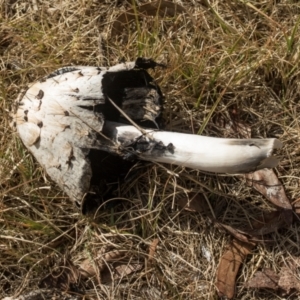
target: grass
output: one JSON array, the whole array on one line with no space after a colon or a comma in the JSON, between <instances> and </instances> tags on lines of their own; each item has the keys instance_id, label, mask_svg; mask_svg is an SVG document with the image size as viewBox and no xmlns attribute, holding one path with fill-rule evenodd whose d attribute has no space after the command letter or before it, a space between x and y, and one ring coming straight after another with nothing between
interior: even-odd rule
<instances>
[{"instance_id":1,"label":"grass","mask_svg":"<svg viewBox=\"0 0 300 300\"><path fill-rule=\"evenodd\" d=\"M230 238L229 234L212 226L206 214L181 210L177 200L188 199L192 192L202 194L209 201L213 214L225 224L240 228L263 211L273 210L273 206L238 177L208 174L175 166L137 165L139 175L120 187L123 200L117 207L103 208L94 216L83 216L70 201L49 178L27 151L9 125L9 112L19 92L31 82L62 66L73 65L113 65L122 59L133 60L138 56L150 57L167 65L167 69L157 69L150 72L161 87L166 99L164 112L167 130L224 137L243 137L243 131L230 129L233 117L250 130L252 137L278 137L285 146L277 155L281 162L276 172L283 183L291 202L299 198L299 115L300 111L299 64L299 20L300 4L296 1L175 1L184 7L188 13L162 19L158 16L145 18L122 35L110 36L114 20L131 5L126 1L32 1L1 1L0 44L0 103L1 109L0 142L0 228L0 297L15 296L36 289L39 283L59 261L70 260L77 267L86 259L95 260L97 256L116 250L126 252L128 265L135 263L143 266L142 271L132 272L126 277L104 285L96 275L83 279L81 288L89 299L216 299L215 278L219 260ZM278 271L289 257L299 257L299 222L267 236L274 242L270 245L262 244L255 248L240 270L236 284L236 299L281 299L271 291L247 289L243 286L256 271L268 267ZM144 266L148 259L150 245L156 238L158 243L151 266ZM150 1L141 1L136 3L135 10L140 5Z\"/></svg>"}]
</instances>

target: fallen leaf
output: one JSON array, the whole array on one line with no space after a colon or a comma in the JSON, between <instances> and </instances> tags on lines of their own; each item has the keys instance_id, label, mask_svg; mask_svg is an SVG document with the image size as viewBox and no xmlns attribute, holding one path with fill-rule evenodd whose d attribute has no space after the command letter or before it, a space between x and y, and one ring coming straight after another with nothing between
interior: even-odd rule
<instances>
[{"instance_id":1,"label":"fallen leaf","mask_svg":"<svg viewBox=\"0 0 300 300\"><path fill-rule=\"evenodd\" d=\"M130 275L130 274L140 270L144 267L143 266L142 264L121 264L116 266L115 266L114 270L114 274L113 278L114 280L118 279L122 279L125 276Z\"/></svg>"},{"instance_id":2,"label":"fallen leaf","mask_svg":"<svg viewBox=\"0 0 300 300\"><path fill-rule=\"evenodd\" d=\"M276 206L283 209L293 209L288 199L285 194L283 186L272 169L263 169L244 175L247 180L248 185L253 187L263 195L269 200Z\"/></svg>"},{"instance_id":3,"label":"fallen leaf","mask_svg":"<svg viewBox=\"0 0 300 300\"><path fill-rule=\"evenodd\" d=\"M132 258L128 252L121 251L117 250L113 250L106 253L102 253L102 251L92 259L93 258L87 258L80 264L79 269L82 276L86 278L96 276L99 284L107 284L112 282L115 280L122 280L126 276L141 269L145 266L143 264L139 263L132 262Z\"/></svg>"},{"instance_id":4,"label":"fallen leaf","mask_svg":"<svg viewBox=\"0 0 300 300\"><path fill-rule=\"evenodd\" d=\"M248 185L253 187L264 196L277 207L281 209L282 211L281 215L287 225L291 225L293 218L293 214L292 207L290 202L286 196L283 186L272 169L263 169L244 175L247 181Z\"/></svg>"},{"instance_id":5,"label":"fallen leaf","mask_svg":"<svg viewBox=\"0 0 300 300\"><path fill-rule=\"evenodd\" d=\"M300 281L296 276L296 268L295 266L292 266L288 267L283 267L280 271L279 275L279 279L278 284L280 288L284 290L287 294L289 294L294 290L300 292Z\"/></svg>"},{"instance_id":6,"label":"fallen leaf","mask_svg":"<svg viewBox=\"0 0 300 300\"><path fill-rule=\"evenodd\" d=\"M112 250L114 251L110 251L104 254L103 253L102 259L106 261L107 263L112 262L119 261L126 257L128 253L126 252L121 251L117 250Z\"/></svg>"},{"instance_id":7,"label":"fallen leaf","mask_svg":"<svg viewBox=\"0 0 300 300\"><path fill-rule=\"evenodd\" d=\"M151 243L149 247L149 250L148 259L146 260L145 269L146 276L150 279L151 275L151 272L147 272L153 267L153 260L156 250L159 240L160 239L154 239Z\"/></svg>"},{"instance_id":8,"label":"fallen leaf","mask_svg":"<svg viewBox=\"0 0 300 300\"><path fill-rule=\"evenodd\" d=\"M250 288L266 288L270 289L275 290L280 294L286 296L291 295L291 294L295 295L295 292L299 294L300 290L300 281L297 275L297 269L300 265L300 258L294 258L289 261L283 266L278 274L273 271L274 270L269 269L265 269L262 271L257 271L254 275L249 281L249 282L245 284L245 287Z\"/></svg>"},{"instance_id":9,"label":"fallen leaf","mask_svg":"<svg viewBox=\"0 0 300 300\"><path fill-rule=\"evenodd\" d=\"M267 240L261 238L261 236L271 233L284 226L286 222L282 216L282 211L273 211L271 212L264 212L261 216L251 223L253 229L244 229L242 230L233 228L232 226L224 224L218 221L214 221L217 228L223 228L235 238L243 242L267 242Z\"/></svg>"},{"instance_id":10,"label":"fallen leaf","mask_svg":"<svg viewBox=\"0 0 300 300\"><path fill-rule=\"evenodd\" d=\"M251 243L248 238L245 231L243 231L236 229L229 225L224 224L220 222L216 221L215 224L215 225L217 228L221 228L225 229L228 233L232 235L235 239L240 241L241 242L247 243ZM251 238L253 238L252 236Z\"/></svg>"},{"instance_id":11,"label":"fallen leaf","mask_svg":"<svg viewBox=\"0 0 300 300\"><path fill-rule=\"evenodd\" d=\"M126 276L143 268L143 264L135 263L132 260L132 256L128 255L128 252L123 252L116 250L107 253L103 255L103 259L106 263L102 264L101 275L101 283L109 283L115 280L122 280Z\"/></svg>"},{"instance_id":12,"label":"fallen leaf","mask_svg":"<svg viewBox=\"0 0 300 300\"><path fill-rule=\"evenodd\" d=\"M142 269L143 268L143 264L133 263L117 263L112 265L110 264L104 268L105 269L101 271L101 283L107 284L112 282L116 280L121 280L126 276L131 274Z\"/></svg>"},{"instance_id":13,"label":"fallen leaf","mask_svg":"<svg viewBox=\"0 0 300 300\"><path fill-rule=\"evenodd\" d=\"M276 290L280 287L278 287L278 282L280 277L271 269L265 269L262 271L257 271L254 275L245 285L245 287L250 288L267 288L271 289Z\"/></svg>"},{"instance_id":14,"label":"fallen leaf","mask_svg":"<svg viewBox=\"0 0 300 300\"><path fill-rule=\"evenodd\" d=\"M96 275L99 275L99 269L97 265L89 258L86 258L79 266L79 270L82 276L86 278L88 278L92 277Z\"/></svg>"},{"instance_id":15,"label":"fallen leaf","mask_svg":"<svg viewBox=\"0 0 300 300\"><path fill-rule=\"evenodd\" d=\"M154 255L156 251L157 246L159 241L158 239L154 239L150 245L149 248L148 262L151 263L153 260Z\"/></svg>"},{"instance_id":16,"label":"fallen leaf","mask_svg":"<svg viewBox=\"0 0 300 300\"><path fill-rule=\"evenodd\" d=\"M245 243L238 240L233 240L231 244L228 247L227 251L222 255L217 271L217 276L216 285L218 292L219 297L226 297L230 299L234 297L235 289L235 282L237 274L241 264L243 263L246 257L251 251L251 249L256 245L253 243Z\"/></svg>"}]
</instances>

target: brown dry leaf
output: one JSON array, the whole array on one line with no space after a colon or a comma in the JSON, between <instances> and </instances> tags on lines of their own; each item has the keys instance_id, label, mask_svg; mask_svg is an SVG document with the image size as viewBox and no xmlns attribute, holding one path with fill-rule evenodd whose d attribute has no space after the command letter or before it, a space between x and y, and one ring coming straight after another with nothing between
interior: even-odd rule
<instances>
[{"instance_id":1,"label":"brown dry leaf","mask_svg":"<svg viewBox=\"0 0 300 300\"><path fill-rule=\"evenodd\" d=\"M217 221L216 220L215 226L218 228L223 228L237 240L239 240L241 242L247 243L251 243L246 235L247 233L243 231L235 229L232 226L221 223ZM251 240L255 239L253 238L255 237L251 237Z\"/></svg>"},{"instance_id":2,"label":"brown dry leaf","mask_svg":"<svg viewBox=\"0 0 300 300\"><path fill-rule=\"evenodd\" d=\"M159 241L157 238L153 240L149 247L149 251L148 262L150 262L151 263L153 259L154 255L156 251L156 249Z\"/></svg>"},{"instance_id":3,"label":"brown dry leaf","mask_svg":"<svg viewBox=\"0 0 300 300\"><path fill-rule=\"evenodd\" d=\"M109 283L115 280L122 280L126 276L143 268L143 264L132 263L128 252L123 252L116 250L104 254L102 258L105 262L102 266L101 271L101 283Z\"/></svg>"},{"instance_id":4,"label":"brown dry leaf","mask_svg":"<svg viewBox=\"0 0 300 300\"><path fill-rule=\"evenodd\" d=\"M115 250L108 252L103 255L102 259L106 261L107 263L112 262L120 261L122 259L126 257L128 253L127 252L123 252L118 250Z\"/></svg>"},{"instance_id":5,"label":"brown dry leaf","mask_svg":"<svg viewBox=\"0 0 300 300\"><path fill-rule=\"evenodd\" d=\"M95 256L94 259L88 258L83 261L79 266L80 271L82 275L86 277L90 277L95 275L99 276L99 272L103 271L107 266L107 263L119 262L121 260L126 256L126 253L117 250L113 250L106 253L102 253L102 251L99 251L98 255Z\"/></svg>"},{"instance_id":6,"label":"brown dry leaf","mask_svg":"<svg viewBox=\"0 0 300 300\"><path fill-rule=\"evenodd\" d=\"M92 277L96 275L98 275L99 271L97 265L89 258L87 259L85 259L79 266L79 270L82 276L88 278L88 277Z\"/></svg>"},{"instance_id":7,"label":"brown dry leaf","mask_svg":"<svg viewBox=\"0 0 300 300\"><path fill-rule=\"evenodd\" d=\"M221 223L222 222L215 221L215 226L218 228L222 228L226 230L230 234L239 241L248 243L257 242L255 243L263 241L260 236L268 234L273 232L285 225L285 221L282 217L282 211L273 211L271 212L264 213L261 217L256 220L252 222L252 229L246 229L242 230L233 228L232 226ZM267 240L263 240L265 242Z\"/></svg>"},{"instance_id":8,"label":"brown dry leaf","mask_svg":"<svg viewBox=\"0 0 300 300\"><path fill-rule=\"evenodd\" d=\"M264 269L266 270L256 272L253 277L244 287L251 288L267 288L275 290L279 290L281 295L289 295L295 292L300 292L300 281L296 274L297 274L297 269L300 265L300 261L299 258L294 258L293 260L288 262L288 266L282 267L278 275L273 270L269 269Z\"/></svg>"},{"instance_id":9,"label":"brown dry leaf","mask_svg":"<svg viewBox=\"0 0 300 300\"><path fill-rule=\"evenodd\" d=\"M126 264L123 264L115 266L114 271L114 280L118 279L122 279L125 276L129 275L134 272L141 270L143 267L143 265L141 264L130 264L124 265Z\"/></svg>"},{"instance_id":10,"label":"brown dry leaf","mask_svg":"<svg viewBox=\"0 0 300 300\"><path fill-rule=\"evenodd\" d=\"M249 174L245 174L245 178L247 179L248 185L253 187L263 195L275 205L280 208L289 210L293 209L288 199L285 194L283 186L272 169L262 169Z\"/></svg>"},{"instance_id":11,"label":"brown dry leaf","mask_svg":"<svg viewBox=\"0 0 300 300\"><path fill-rule=\"evenodd\" d=\"M126 276L143 268L143 264L129 262L130 258L127 252L123 252L118 250L114 250L103 254L101 251L93 260L89 258L84 260L80 265L80 272L82 276L86 277L90 277L97 276L98 283L110 283L115 280L119 280Z\"/></svg>"},{"instance_id":12,"label":"brown dry leaf","mask_svg":"<svg viewBox=\"0 0 300 300\"><path fill-rule=\"evenodd\" d=\"M278 282L280 277L271 269L264 269L263 271L259 271L255 273L253 277L245 284L245 287L250 288L267 288L271 289L276 290L280 287L278 287Z\"/></svg>"},{"instance_id":13,"label":"brown dry leaf","mask_svg":"<svg viewBox=\"0 0 300 300\"><path fill-rule=\"evenodd\" d=\"M280 278L278 282L279 287L284 290L285 293L288 294L292 293L294 291L300 292L300 285L299 274L297 270L300 266L300 259L298 258L293 259L295 260L289 261L288 266L284 266L280 271L279 276Z\"/></svg>"},{"instance_id":14,"label":"brown dry leaf","mask_svg":"<svg viewBox=\"0 0 300 300\"><path fill-rule=\"evenodd\" d=\"M97 255L93 258L93 262L90 258L85 259L80 265L80 270L82 273L82 275L87 275L92 276L99 273L99 272L104 270L107 266L107 263L117 262L123 259L123 258L127 255L117 250L113 250L106 253L101 252L104 250L100 250Z\"/></svg>"},{"instance_id":15,"label":"brown dry leaf","mask_svg":"<svg viewBox=\"0 0 300 300\"><path fill-rule=\"evenodd\" d=\"M175 3L167 1L162 0L158 0L158 1L147 3L140 6L132 8L123 13L117 18L113 24L111 34L112 37L122 34L123 29L127 26L127 27L133 22L142 17L149 16L171 17L175 17L175 16L182 13L186 13L186 10L181 6Z\"/></svg>"},{"instance_id":16,"label":"brown dry leaf","mask_svg":"<svg viewBox=\"0 0 300 300\"><path fill-rule=\"evenodd\" d=\"M117 264L110 265L106 267L105 267L103 271L101 271L101 282L107 284L112 282L113 281L117 280L121 280L126 276L131 274L142 269L143 268L143 264L135 263L115 263Z\"/></svg>"},{"instance_id":17,"label":"brown dry leaf","mask_svg":"<svg viewBox=\"0 0 300 300\"><path fill-rule=\"evenodd\" d=\"M251 253L251 249L256 245L253 243L245 243L238 240L233 240L231 244L228 246L228 250L222 255L219 266L218 265L216 286L218 291L218 295L221 297L226 297L230 299L234 297L235 289L235 282L238 271L240 266L243 262L248 254Z\"/></svg>"},{"instance_id":18,"label":"brown dry leaf","mask_svg":"<svg viewBox=\"0 0 300 300\"><path fill-rule=\"evenodd\" d=\"M263 195L277 207L283 210L281 215L287 225L291 225L293 218L293 214L292 207L290 202L286 196L283 186L272 169L263 169L245 175L248 185L253 187L259 192Z\"/></svg>"},{"instance_id":19,"label":"brown dry leaf","mask_svg":"<svg viewBox=\"0 0 300 300\"><path fill-rule=\"evenodd\" d=\"M146 262L145 267L146 275L149 279L151 276L151 272L147 272L153 265L153 259L156 252L156 249L159 242L159 238L158 240L157 238L153 240L150 245L149 248L148 260Z\"/></svg>"},{"instance_id":20,"label":"brown dry leaf","mask_svg":"<svg viewBox=\"0 0 300 300\"><path fill-rule=\"evenodd\" d=\"M188 211L194 212L205 213L216 227L225 229L226 231L236 239L246 243L257 242L261 241L261 237L259 236L271 233L284 226L286 222L285 219L284 211L275 211L271 212L263 213L261 217L256 220L252 222L252 229L243 229L245 230L236 229L229 225L220 222L212 218L210 210L205 198L204 198L202 194L190 193L187 198L181 198L177 199L177 203L179 207Z\"/></svg>"},{"instance_id":21,"label":"brown dry leaf","mask_svg":"<svg viewBox=\"0 0 300 300\"><path fill-rule=\"evenodd\" d=\"M128 252L123 252L116 250L107 253L103 255L103 259L106 263L102 264L101 275L101 283L109 283L115 280L122 280L126 276L131 274L142 269L144 265L139 263L134 263L131 257Z\"/></svg>"}]
</instances>

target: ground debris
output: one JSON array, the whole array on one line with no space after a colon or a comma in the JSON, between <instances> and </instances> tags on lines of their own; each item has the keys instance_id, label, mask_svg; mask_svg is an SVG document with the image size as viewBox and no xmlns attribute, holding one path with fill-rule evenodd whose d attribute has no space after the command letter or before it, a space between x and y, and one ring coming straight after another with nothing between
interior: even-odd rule
<instances>
[{"instance_id":1,"label":"ground debris","mask_svg":"<svg viewBox=\"0 0 300 300\"><path fill-rule=\"evenodd\" d=\"M218 267L216 285L219 297L226 297L229 299L233 298L235 293L235 282L238 271L240 266L246 259L247 255L251 253L251 249L256 245L253 243L245 243L234 239L227 248L227 250L222 256Z\"/></svg>"},{"instance_id":2,"label":"ground debris","mask_svg":"<svg viewBox=\"0 0 300 300\"><path fill-rule=\"evenodd\" d=\"M297 267L300 267L299 263L298 262L297 266L289 265L291 266L287 267L286 266L282 268L279 274L279 279L278 284L281 289L283 289L284 293L284 294L288 295L295 292L296 291L299 296L300 290L300 285L299 274L297 277Z\"/></svg>"},{"instance_id":3,"label":"ground debris","mask_svg":"<svg viewBox=\"0 0 300 300\"><path fill-rule=\"evenodd\" d=\"M295 295L300 295L300 282L299 277L297 274L297 270L300 266L300 262L299 258L295 258L289 261L286 266L285 264L278 273L271 269L266 268L261 271L257 271L254 275L245 285L245 287L249 288L253 288L262 289L260 288L275 290L279 292L283 296L287 296L292 294Z\"/></svg>"},{"instance_id":4,"label":"ground debris","mask_svg":"<svg viewBox=\"0 0 300 300\"><path fill-rule=\"evenodd\" d=\"M263 195L278 208L282 210L282 216L286 224L289 225L292 223L293 217L292 207L290 202L285 193L284 188L282 184L278 179L276 173L271 169L263 169L245 175L248 185L253 187L259 192Z\"/></svg>"},{"instance_id":5,"label":"ground debris","mask_svg":"<svg viewBox=\"0 0 300 300\"><path fill-rule=\"evenodd\" d=\"M129 253L116 250L113 250L103 254L99 251L100 252L94 259L90 258L85 259L80 265L79 269L82 275L86 278L90 278L96 276L97 280L99 284L107 284L111 283L116 280L123 280L126 276L131 274L142 269L144 266L142 263L134 261L133 260Z\"/></svg>"},{"instance_id":6,"label":"ground debris","mask_svg":"<svg viewBox=\"0 0 300 300\"><path fill-rule=\"evenodd\" d=\"M154 239L151 243L149 247L149 253L148 262L151 263L153 262L154 254L155 256L157 246L159 242L160 241L156 238L157 239Z\"/></svg>"},{"instance_id":7,"label":"ground debris","mask_svg":"<svg viewBox=\"0 0 300 300\"><path fill-rule=\"evenodd\" d=\"M279 277L274 270L268 268L261 271L257 271L251 279L245 285L245 287L250 288L268 288L276 290L278 289L278 285Z\"/></svg>"}]
</instances>

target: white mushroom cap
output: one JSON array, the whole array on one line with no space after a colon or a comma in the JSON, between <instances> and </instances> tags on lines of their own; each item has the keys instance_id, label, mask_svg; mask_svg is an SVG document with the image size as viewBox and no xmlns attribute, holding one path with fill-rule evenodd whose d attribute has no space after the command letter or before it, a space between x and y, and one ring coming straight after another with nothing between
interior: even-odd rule
<instances>
[{"instance_id":1,"label":"white mushroom cap","mask_svg":"<svg viewBox=\"0 0 300 300\"><path fill-rule=\"evenodd\" d=\"M159 88L145 69L156 66L155 61L138 58L135 62L124 63L108 68L80 66L59 69L43 79L32 84L25 93L21 95L17 101L17 110L14 116L14 121L22 141L55 182L80 206L85 196L91 189L92 176L96 174L97 170L92 171L92 163L101 170L101 161L100 154L104 151L126 158L135 158L150 161L169 163L212 172L232 173L245 173L264 168L274 168L278 162L272 155L273 149L281 147L281 143L275 139L225 139L205 137L196 135L143 129L139 126L152 124L151 128L161 123L162 95ZM91 162L91 153L95 161ZM133 125L128 124L128 119ZM94 150L98 151L95 156Z\"/></svg>"}]
</instances>

